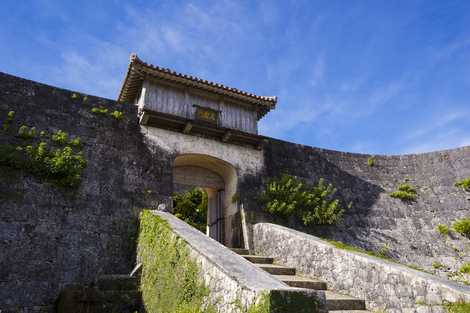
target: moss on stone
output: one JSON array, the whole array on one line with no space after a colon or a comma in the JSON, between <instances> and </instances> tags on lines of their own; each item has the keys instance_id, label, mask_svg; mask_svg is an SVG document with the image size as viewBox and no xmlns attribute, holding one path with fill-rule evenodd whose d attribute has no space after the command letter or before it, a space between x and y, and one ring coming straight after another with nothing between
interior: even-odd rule
<instances>
[{"instance_id":1,"label":"moss on stone","mask_svg":"<svg viewBox=\"0 0 470 313\"><path fill-rule=\"evenodd\" d=\"M443 305L448 313L470 313L470 304L469 302L459 301L454 303L449 303Z\"/></svg>"},{"instance_id":2,"label":"moss on stone","mask_svg":"<svg viewBox=\"0 0 470 313\"><path fill-rule=\"evenodd\" d=\"M207 303L209 291L199 277L199 269L196 263L191 257L185 242L173 233L166 221L147 210L143 210L140 215L140 229L138 241L138 258L143 265L142 269L141 288L144 306L147 312L152 313L160 312L165 313L187 313L191 312L202 313L209 313L216 312L215 308Z\"/></svg>"}]
</instances>

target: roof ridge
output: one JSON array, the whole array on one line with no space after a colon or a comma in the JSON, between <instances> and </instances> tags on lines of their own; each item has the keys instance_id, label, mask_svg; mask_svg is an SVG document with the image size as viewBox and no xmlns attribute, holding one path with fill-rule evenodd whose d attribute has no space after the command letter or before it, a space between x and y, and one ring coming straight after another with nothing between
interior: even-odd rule
<instances>
[{"instance_id":1,"label":"roof ridge","mask_svg":"<svg viewBox=\"0 0 470 313\"><path fill-rule=\"evenodd\" d=\"M139 58L136 53L131 53L130 58L130 66L135 63L157 71L172 75L181 78L190 80L195 82L202 83L206 85L219 88L236 93L242 95L257 99L266 101L271 102L274 107L277 101L277 96L262 96L254 94L250 92L244 91L237 88L228 86L220 83L214 82L191 75L177 72L171 69L151 64L144 61Z\"/></svg>"}]
</instances>

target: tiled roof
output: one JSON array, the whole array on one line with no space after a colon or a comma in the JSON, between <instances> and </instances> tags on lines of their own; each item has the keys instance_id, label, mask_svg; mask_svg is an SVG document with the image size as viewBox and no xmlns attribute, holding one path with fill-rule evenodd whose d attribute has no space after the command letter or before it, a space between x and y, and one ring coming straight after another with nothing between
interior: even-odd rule
<instances>
[{"instance_id":1,"label":"tiled roof","mask_svg":"<svg viewBox=\"0 0 470 313\"><path fill-rule=\"evenodd\" d=\"M172 70L149 64L139 59L136 54L131 54L127 73L122 86L118 97L118 101L132 103L142 87L143 80L147 76L154 78L168 81L198 89L201 89L219 94L258 106L257 107L259 119L269 111L274 108L277 102L277 97L260 96L231 87L192 76L176 72Z\"/></svg>"}]
</instances>

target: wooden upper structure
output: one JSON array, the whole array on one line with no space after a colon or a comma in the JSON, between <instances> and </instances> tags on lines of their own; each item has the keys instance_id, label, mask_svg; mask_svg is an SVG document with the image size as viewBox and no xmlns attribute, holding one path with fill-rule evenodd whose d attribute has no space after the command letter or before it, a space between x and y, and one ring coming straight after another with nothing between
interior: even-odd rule
<instances>
[{"instance_id":1,"label":"wooden upper structure","mask_svg":"<svg viewBox=\"0 0 470 313\"><path fill-rule=\"evenodd\" d=\"M179 73L143 62L135 54L131 54L128 70L118 97L118 101L138 105L142 115L141 124L169 129L186 133L197 134L217 138L224 141L239 144L259 145L261 138L257 134L257 121L276 106L277 97L260 96L234 88L195 77Z\"/></svg>"}]
</instances>

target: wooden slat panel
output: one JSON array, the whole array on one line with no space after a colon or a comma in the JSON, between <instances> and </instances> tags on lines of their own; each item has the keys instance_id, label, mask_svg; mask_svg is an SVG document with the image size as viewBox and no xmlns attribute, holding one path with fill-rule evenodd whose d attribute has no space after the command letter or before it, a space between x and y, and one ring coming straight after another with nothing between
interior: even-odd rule
<instances>
[{"instance_id":1,"label":"wooden slat panel","mask_svg":"<svg viewBox=\"0 0 470 313\"><path fill-rule=\"evenodd\" d=\"M178 116L184 118L195 119L195 105L212 109L220 112L220 126L224 128L228 128L254 134L257 134L257 115L255 111L248 109L248 107L233 103L220 101L215 98L213 99L206 97L173 87L144 82L142 87L145 89L144 102L144 107L149 110Z\"/></svg>"}]
</instances>

